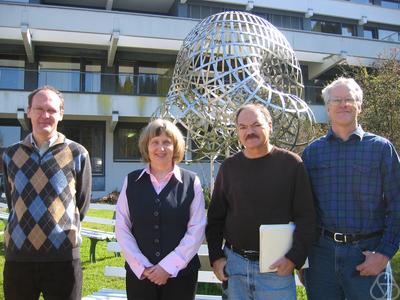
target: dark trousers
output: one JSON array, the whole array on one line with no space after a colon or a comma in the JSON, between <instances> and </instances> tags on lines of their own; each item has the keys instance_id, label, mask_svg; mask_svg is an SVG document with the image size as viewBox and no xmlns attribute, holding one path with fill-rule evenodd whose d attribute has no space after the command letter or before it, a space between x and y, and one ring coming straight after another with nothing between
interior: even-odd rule
<instances>
[{"instance_id":1,"label":"dark trousers","mask_svg":"<svg viewBox=\"0 0 400 300\"><path fill-rule=\"evenodd\" d=\"M5 300L38 300L41 292L45 300L80 300L82 289L82 270L80 260L76 260L59 262L22 262L6 261L3 272L4 280L3 284Z\"/></svg>"},{"instance_id":2,"label":"dark trousers","mask_svg":"<svg viewBox=\"0 0 400 300\"><path fill-rule=\"evenodd\" d=\"M153 283L147 279L139 280L132 271L127 271L126 278L126 287L128 300L193 300L195 296L198 275L197 271L193 273L175 278L169 278L166 284L160 286Z\"/></svg>"}]
</instances>

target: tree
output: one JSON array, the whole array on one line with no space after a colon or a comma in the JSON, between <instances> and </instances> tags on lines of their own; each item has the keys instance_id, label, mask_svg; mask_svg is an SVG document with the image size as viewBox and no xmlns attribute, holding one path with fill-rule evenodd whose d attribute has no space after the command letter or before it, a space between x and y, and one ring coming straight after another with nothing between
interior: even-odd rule
<instances>
[{"instance_id":1,"label":"tree","mask_svg":"<svg viewBox=\"0 0 400 300\"><path fill-rule=\"evenodd\" d=\"M385 137L391 141L395 146L397 150L400 150L400 59L400 48L394 50L388 55L376 61L371 68L362 67L354 70L354 76L356 80L362 87L364 94L364 98L362 110L360 117L360 123L363 127L363 129Z\"/></svg>"}]
</instances>

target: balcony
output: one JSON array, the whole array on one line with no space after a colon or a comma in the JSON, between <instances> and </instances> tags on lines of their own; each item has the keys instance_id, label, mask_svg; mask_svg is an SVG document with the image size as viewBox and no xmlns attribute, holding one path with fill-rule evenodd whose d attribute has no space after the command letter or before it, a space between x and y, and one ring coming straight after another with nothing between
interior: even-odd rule
<instances>
[{"instance_id":1,"label":"balcony","mask_svg":"<svg viewBox=\"0 0 400 300\"><path fill-rule=\"evenodd\" d=\"M105 94L126 95L149 96L166 97L171 83L171 76L165 76L157 74L132 74L124 73L114 74L95 72L80 72L77 70L26 70L23 68L0 67L0 90L23 90L30 91L38 87L45 85L51 85L63 92ZM308 104L323 104L323 100L320 96L322 88L317 86L305 86L302 97ZM24 78L37 79L37 84L29 89L25 89ZM108 85L108 88L103 87Z\"/></svg>"},{"instance_id":2,"label":"balcony","mask_svg":"<svg viewBox=\"0 0 400 300\"><path fill-rule=\"evenodd\" d=\"M78 70L25 70L24 68L8 67L0 67L0 90L32 90L40 86L47 85L51 85L64 92L92 93L103 94L134 95L151 96L166 96L171 82L171 77L157 74L133 74L123 73L115 74L95 72L81 72ZM31 88L26 89L27 84L24 83L24 78L28 78L29 81L37 81Z\"/></svg>"},{"instance_id":3,"label":"balcony","mask_svg":"<svg viewBox=\"0 0 400 300\"><path fill-rule=\"evenodd\" d=\"M66 105L65 114L72 116L105 116L110 117L116 110L120 117L150 117L166 97L171 81L171 77L154 74L109 74L93 72L81 72L74 70L69 71L63 70L45 70L35 71L18 68L0 67L0 110L4 116L13 117L17 112L25 109L28 92L40 86L51 85L59 89L66 94ZM302 98L310 105L316 116L317 122L325 122L326 118L321 97L321 86L305 86ZM26 81L37 82L30 88L24 88L28 85Z\"/></svg>"}]
</instances>

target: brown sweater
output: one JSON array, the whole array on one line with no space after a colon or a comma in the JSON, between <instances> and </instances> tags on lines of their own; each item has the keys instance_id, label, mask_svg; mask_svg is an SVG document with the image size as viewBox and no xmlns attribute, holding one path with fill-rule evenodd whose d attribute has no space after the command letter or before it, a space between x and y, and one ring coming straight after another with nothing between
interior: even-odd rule
<instances>
[{"instance_id":1,"label":"brown sweater","mask_svg":"<svg viewBox=\"0 0 400 300\"><path fill-rule=\"evenodd\" d=\"M286 255L298 268L302 266L307 256L315 235L315 213L313 205L313 197L307 173L301 158L293 153L280 148L274 147L270 153L260 158L254 159L249 159L241 152L225 160L219 169L211 202L208 212L208 224L206 230L206 235L208 243L210 262L213 263L216 259L224 257L222 246L223 238L239 249L259 251L259 225L264 224L281 224L293 221L296 225L292 247Z\"/></svg>"}]
</instances>

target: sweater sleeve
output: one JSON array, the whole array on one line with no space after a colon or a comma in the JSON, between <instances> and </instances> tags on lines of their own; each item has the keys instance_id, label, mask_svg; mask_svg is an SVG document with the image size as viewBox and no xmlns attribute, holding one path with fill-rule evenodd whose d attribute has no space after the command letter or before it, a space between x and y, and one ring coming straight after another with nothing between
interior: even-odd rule
<instances>
[{"instance_id":1,"label":"sweater sleeve","mask_svg":"<svg viewBox=\"0 0 400 300\"><path fill-rule=\"evenodd\" d=\"M303 266L303 265L307 257L313 242L314 242L315 236L316 217L314 207L313 196L307 172L303 162L299 162L297 166L295 178L295 184L292 211L293 220L296 226L293 237L293 246L285 256L293 262L298 270Z\"/></svg>"},{"instance_id":2,"label":"sweater sleeve","mask_svg":"<svg viewBox=\"0 0 400 300\"><path fill-rule=\"evenodd\" d=\"M220 168L216 179L212 196L209 208L207 217L206 236L209 252L209 256L210 264L212 265L214 261L220 258L225 257L224 253L222 249L223 235L223 229L224 227L227 209L227 203L223 185L224 185L224 164L222 164Z\"/></svg>"},{"instance_id":3,"label":"sweater sleeve","mask_svg":"<svg viewBox=\"0 0 400 300\"><path fill-rule=\"evenodd\" d=\"M92 175L90 159L89 155L86 150L81 156L81 171L77 174L76 191L76 204L79 210L80 220L82 221L89 207L91 197L92 185Z\"/></svg>"}]
</instances>

